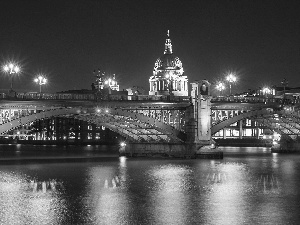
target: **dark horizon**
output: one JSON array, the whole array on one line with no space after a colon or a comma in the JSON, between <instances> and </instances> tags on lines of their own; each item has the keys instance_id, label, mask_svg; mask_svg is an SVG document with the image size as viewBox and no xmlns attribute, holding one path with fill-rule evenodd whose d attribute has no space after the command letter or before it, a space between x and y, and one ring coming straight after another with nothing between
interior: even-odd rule
<instances>
[{"instance_id":1,"label":"dark horizon","mask_svg":"<svg viewBox=\"0 0 300 225\"><path fill-rule=\"evenodd\" d=\"M14 88L19 89L38 90L38 86L32 82L35 74L42 72L48 77L49 83L44 90L51 92L79 89L91 89L91 84L94 80L93 71L99 68L104 70L108 73L115 74L122 90L131 86L140 86L149 91L149 78L152 74L154 63L163 53L167 30L170 30L170 37L172 41L174 54L182 61L184 70L190 82L197 80L206 79L213 83L224 77L227 72L232 71L237 73L238 83L232 88L235 93L268 85L279 85L285 77L289 82L290 87L300 86L300 63L299 45L300 36L299 7L297 1L220 1L208 1L204 2L194 1L183 2L173 1L99 1L90 0L86 1L23 1L13 0L3 2L0 10L1 28L2 34L0 39L1 59L1 65L11 59L21 63L23 73L19 77L14 79ZM0 89L9 88L10 81L7 76L2 73L0 77Z\"/></svg>"}]
</instances>

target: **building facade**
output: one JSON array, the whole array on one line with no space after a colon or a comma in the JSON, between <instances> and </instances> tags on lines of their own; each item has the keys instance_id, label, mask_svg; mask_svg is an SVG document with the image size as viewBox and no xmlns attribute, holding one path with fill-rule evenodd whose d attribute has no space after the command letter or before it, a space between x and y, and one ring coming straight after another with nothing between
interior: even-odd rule
<instances>
[{"instance_id":1,"label":"building facade","mask_svg":"<svg viewBox=\"0 0 300 225\"><path fill-rule=\"evenodd\" d=\"M105 87L109 87L110 89L115 91L119 91L119 86L117 81L115 77L115 74L111 75L106 74L105 72L98 69L98 72L94 71L94 73L96 77L96 82L92 84L92 89L95 89L99 91L104 89Z\"/></svg>"}]
</instances>

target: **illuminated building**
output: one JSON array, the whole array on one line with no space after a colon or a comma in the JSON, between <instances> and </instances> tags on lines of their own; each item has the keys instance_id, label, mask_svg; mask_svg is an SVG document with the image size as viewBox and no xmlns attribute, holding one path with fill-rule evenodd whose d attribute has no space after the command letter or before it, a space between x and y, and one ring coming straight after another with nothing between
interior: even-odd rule
<instances>
[{"instance_id":1,"label":"illuminated building","mask_svg":"<svg viewBox=\"0 0 300 225\"><path fill-rule=\"evenodd\" d=\"M179 58L174 55L172 49L172 44L168 30L165 46L164 54L156 60L154 67L153 74L149 79L150 87L149 95L165 95L184 96L188 96L188 80L186 75L185 77L183 68L182 63Z\"/></svg>"},{"instance_id":2,"label":"illuminated building","mask_svg":"<svg viewBox=\"0 0 300 225\"><path fill-rule=\"evenodd\" d=\"M76 119L72 118L58 117L35 121L32 126L32 132L35 136L35 140L51 141L64 142L87 143L96 143L100 144L107 143L120 143L116 140L121 138L120 135L102 126L98 126L89 122Z\"/></svg>"},{"instance_id":3,"label":"illuminated building","mask_svg":"<svg viewBox=\"0 0 300 225\"><path fill-rule=\"evenodd\" d=\"M98 73L96 75L96 83L94 85L96 90L97 89L99 91L105 88L106 87L110 87L110 89L115 91L119 91L119 86L115 77L115 74L112 75L112 76L105 74L105 72L98 70ZM94 75L96 72L97 71L94 71Z\"/></svg>"}]
</instances>

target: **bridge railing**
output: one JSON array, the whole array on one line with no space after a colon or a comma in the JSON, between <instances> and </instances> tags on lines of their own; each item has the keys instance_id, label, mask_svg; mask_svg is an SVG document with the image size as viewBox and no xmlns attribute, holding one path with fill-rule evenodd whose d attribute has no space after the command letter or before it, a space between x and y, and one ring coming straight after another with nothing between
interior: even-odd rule
<instances>
[{"instance_id":1,"label":"bridge railing","mask_svg":"<svg viewBox=\"0 0 300 225\"><path fill-rule=\"evenodd\" d=\"M97 101L104 100L99 98L98 93L90 90L86 90L80 91L75 90L70 92L44 93L34 92L12 92L0 90L0 99L21 100L69 100L92 101ZM211 102L216 103L243 103L276 104L281 104L285 105L294 104L299 104L299 102L294 102L297 100L291 99L286 99L284 100L275 96L271 97L259 96L219 96L211 98ZM135 95L113 94L109 94L105 100L112 101L152 101L175 102L191 102L191 96L177 96L155 95Z\"/></svg>"},{"instance_id":2,"label":"bridge railing","mask_svg":"<svg viewBox=\"0 0 300 225\"><path fill-rule=\"evenodd\" d=\"M95 92L90 92L88 93L49 93L27 92L23 92L3 93L5 92L0 93L0 99L19 100L69 100L92 101L99 101L103 100L99 98ZM124 95L112 94L107 96L105 100L110 101L154 101L175 102L190 102L190 96L174 96L152 95Z\"/></svg>"},{"instance_id":3,"label":"bridge railing","mask_svg":"<svg viewBox=\"0 0 300 225\"><path fill-rule=\"evenodd\" d=\"M228 102L233 103L231 102L244 103L281 103L283 99L274 97L256 96L218 96L212 98L212 102Z\"/></svg>"}]
</instances>

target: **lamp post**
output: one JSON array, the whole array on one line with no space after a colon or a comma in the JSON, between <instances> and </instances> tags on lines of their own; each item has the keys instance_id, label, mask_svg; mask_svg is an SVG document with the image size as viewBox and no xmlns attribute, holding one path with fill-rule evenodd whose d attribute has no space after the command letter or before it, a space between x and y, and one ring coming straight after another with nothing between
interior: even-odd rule
<instances>
[{"instance_id":1,"label":"lamp post","mask_svg":"<svg viewBox=\"0 0 300 225\"><path fill-rule=\"evenodd\" d=\"M226 79L229 83L230 92L230 96L232 92L231 91L231 83L236 82L236 76L234 76L231 72L226 78Z\"/></svg>"},{"instance_id":2,"label":"lamp post","mask_svg":"<svg viewBox=\"0 0 300 225\"><path fill-rule=\"evenodd\" d=\"M262 90L263 94L264 94L266 99L265 102L268 102L268 95L271 94L271 89L268 87L264 87Z\"/></svg>"},{"instance_id":3,"label":"lamp post","mask_svg":"<svg viewBox=\"0 0 300 225\"><path fill-rule=\"evenodd\" d=\"M225 85L221 82L219 83L218 83L216 87L219 91L220 93L220 97L222 92L225 88Z\"/></svg>"},{"instance_id":4,"label":"lamp post","mask_svg":"<svg viewBox=\"0 0 300 225\"><path fill-rule=\"evenodd\" d=\"M283 104L285 100L285 98L286 87L288 84L288 80L285 78L284 78L281 83L284 89L283 98Z\"/></svg>"},{"instance_id":5,"label":"lamp post","mask_svg":"<svg viewBox=\"0 0 300 225\"><path fill-rule=\"evenodd\" d=\"M262 88L263 94L267 95L271 93L271 89L267 87L265 87L263 89Z\"/></svg>"},{"instance_id":6,"label":"lamp post","mask_svg":"<svg viewBox=\"0 0 300 225\"><path fill-rule=\"evenodd\" d=\"M35 78L34 81L36 83L39 85L39 91L41 94L42 90L42 85L46 84L47 83L47 79L42 75L37 75L39 76Z\"/></svg>"},{"instance_id":7,"label":"lamp post","mask_svg":"<svg viewBox=\"0 0 300 225\"><path fill-rule=\"evenodd\" d=\"M12 91L13 89L13 74L17 74L21 71L20 70L19 66L16 65L12 63L10 63L3 66L4 73L5 72L9 74L10 74L11 83L10 88Z\"/></svg>"}]
</instances>

